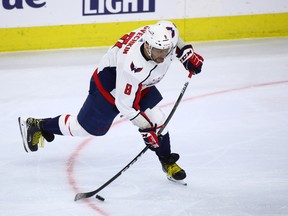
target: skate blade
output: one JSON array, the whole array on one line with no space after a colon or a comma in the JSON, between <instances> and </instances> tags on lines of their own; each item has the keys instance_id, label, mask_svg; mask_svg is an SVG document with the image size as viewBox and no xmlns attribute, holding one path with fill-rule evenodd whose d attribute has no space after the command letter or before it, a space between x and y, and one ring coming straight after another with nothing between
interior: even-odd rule
<instances>
[{"instance_id":1,"label":"skate blade","mask_svg":"<svg viewBox=\"0 0 288 216\"><path fill-rule=\"evenodd\" d=\"M183 180L177 180L170 176L167 176L167 179L175 183L182 185L187 186L187 183Z\"/></svg>"},{"instance_id":2,"label":"skate blade","mask_svg":"<svg viewBox=\"0 0 288 216\"><path fill-rule=\"evenodd\" d=\"M23 143L24 148L27 153L31 152L29 150L29 149L27 141L27 133L26 122L23 118L19 117L18 116L18 121L20 130Z\"/></svg>"}]
</instances>

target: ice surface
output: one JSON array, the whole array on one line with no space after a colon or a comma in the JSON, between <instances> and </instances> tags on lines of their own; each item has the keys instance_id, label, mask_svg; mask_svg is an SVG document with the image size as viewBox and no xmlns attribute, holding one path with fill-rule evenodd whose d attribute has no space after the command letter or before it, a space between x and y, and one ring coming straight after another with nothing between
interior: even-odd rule
<instances>
[{"instance_id":1,"label":"ice surface","mask_svg":"<svg viewBox=\"0 0 288 216\"><path fill-rule=\"evenodd\" d=\"M128 170L100 193L106 200L102 202L94 198L73 202L75 194L96 189L120 170L143 149L144 145L136 129L130 122L117 118L114 125L106 136L85 138L57 136L54 142L46 144L45 148L35 153L28 154L24 151L17 122L17 116L50 117L68 113L76 115L86 97L90 77L106 48L62 50L55 51L7 53L0 54L0 135L1 139L0 168L0 216L29 216L77 216L81 215L120 216L195 216L229 216L288 215L288 38L267 39L195 43L194 48L206 58L202 73L192 78L183 100L169 124L173 151L181 155L179 163L187 172L187 186L177 185L167 180L154 153L150 151L145 154ZM163 92L164 100L160 103L165 113L169 113L183 86L187 74L179 63L175 63L167 75L157 87Z\"/></svg>"}]
</instances>

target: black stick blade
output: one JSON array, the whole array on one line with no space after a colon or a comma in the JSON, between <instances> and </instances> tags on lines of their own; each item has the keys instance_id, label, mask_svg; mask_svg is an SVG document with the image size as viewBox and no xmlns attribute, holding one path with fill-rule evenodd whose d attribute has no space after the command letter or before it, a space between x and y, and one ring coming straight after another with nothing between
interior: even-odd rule
<instances>
[{"instance_id":1,"label":"black stick blade","mask_svg":"<svg viewBox=\"0 0 288 216\"><path fill-rule=\"evenodd\" d=\"M88 198L96 194L96 192L92 191L94 192L80 193L76 194L76 197L75 195L74 201L77 201L84 198Z\"/></svg>"},{"instance_id":2,"label":"black stick blade","mask_svg":"<svg viewBox=\"0 0 288 216\"><path fill-rule=\"evenodd\" d=\"M76 195L74 199L74 201L77 201L83 198L87 198L85 197L85 193L80 193L76 194Z\"/></svg>"}]
</instances>

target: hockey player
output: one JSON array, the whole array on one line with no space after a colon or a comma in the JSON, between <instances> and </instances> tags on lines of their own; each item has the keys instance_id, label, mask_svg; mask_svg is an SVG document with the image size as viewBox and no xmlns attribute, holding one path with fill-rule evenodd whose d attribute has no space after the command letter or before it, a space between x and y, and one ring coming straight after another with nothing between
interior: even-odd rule
<instances>
[{"instance_id":1,"label":"hockey player","mask_svg":"<svg viewBox=\"0 0 288 216\"><path fill-rule=\"evenodd\" d=\"M179 59L184 66L186 70L195 74L201 73L203 58L194 51L192 45L184 43L179 37L178 31L174 24L168 21L161 21L156 24L142 27L122 36L108 51L101 60L91 78L89 93L87 98L77 116L68 115L62 115L52 118L37 119L31 117L26 119L19 117L19 123L25 149L28 152L33 152L38 150L38 146L43 146L44 139L49 142L54 141L54 135L79 136L87 136L91 135L100 136L105 135L109 129L114 119L119 113L128 119L138 128L146 145L155 152L161 163L163 170L169 178L176 180L183 180L186 176L185 171L176 163L180 155L171 152L169 133L165 128L161 135L157 136L157 132L161 127L165 120L165 116L157 104L162 100L162 96L155 86L165 75L171 64L174 59Z\"/></svg>"}]
</instances>

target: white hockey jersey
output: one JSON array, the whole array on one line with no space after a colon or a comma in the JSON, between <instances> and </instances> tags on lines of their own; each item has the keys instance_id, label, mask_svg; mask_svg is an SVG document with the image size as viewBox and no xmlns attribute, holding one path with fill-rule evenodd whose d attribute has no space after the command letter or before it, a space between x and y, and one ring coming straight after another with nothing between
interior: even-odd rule
<instances>
[{"instance_id":1,"label":"white hockey jersey","mask_svg":"<svg viewBox=\"0 0 288 216\"><path fill-rule=\"evenodd\" d=\"M125 35L111 48L108 51L103 57L98 66L98 70L97 71L98 75L109 68L110 69L116 70L115 85L108 90L104 88L99 88L102 82L107 82L107 80L95 78L98 82L98 87L102 93L108 100L114 100L115 105L122 115L129 119L133 118L140 112L138 103L141 97L141 91L160 82L168 70L174 58L176 58L175 54L176 46L178 39L178 31L172 23L164 21L165 26L171 33L173 48L172 50L165 59L163 63L158 64L151 60L147 60L141 51L141 47L144 43L143 36L148 26L145 26L135 30ZM105 86L105 84L101 86Z\"/></svg>"}]
</instances>

